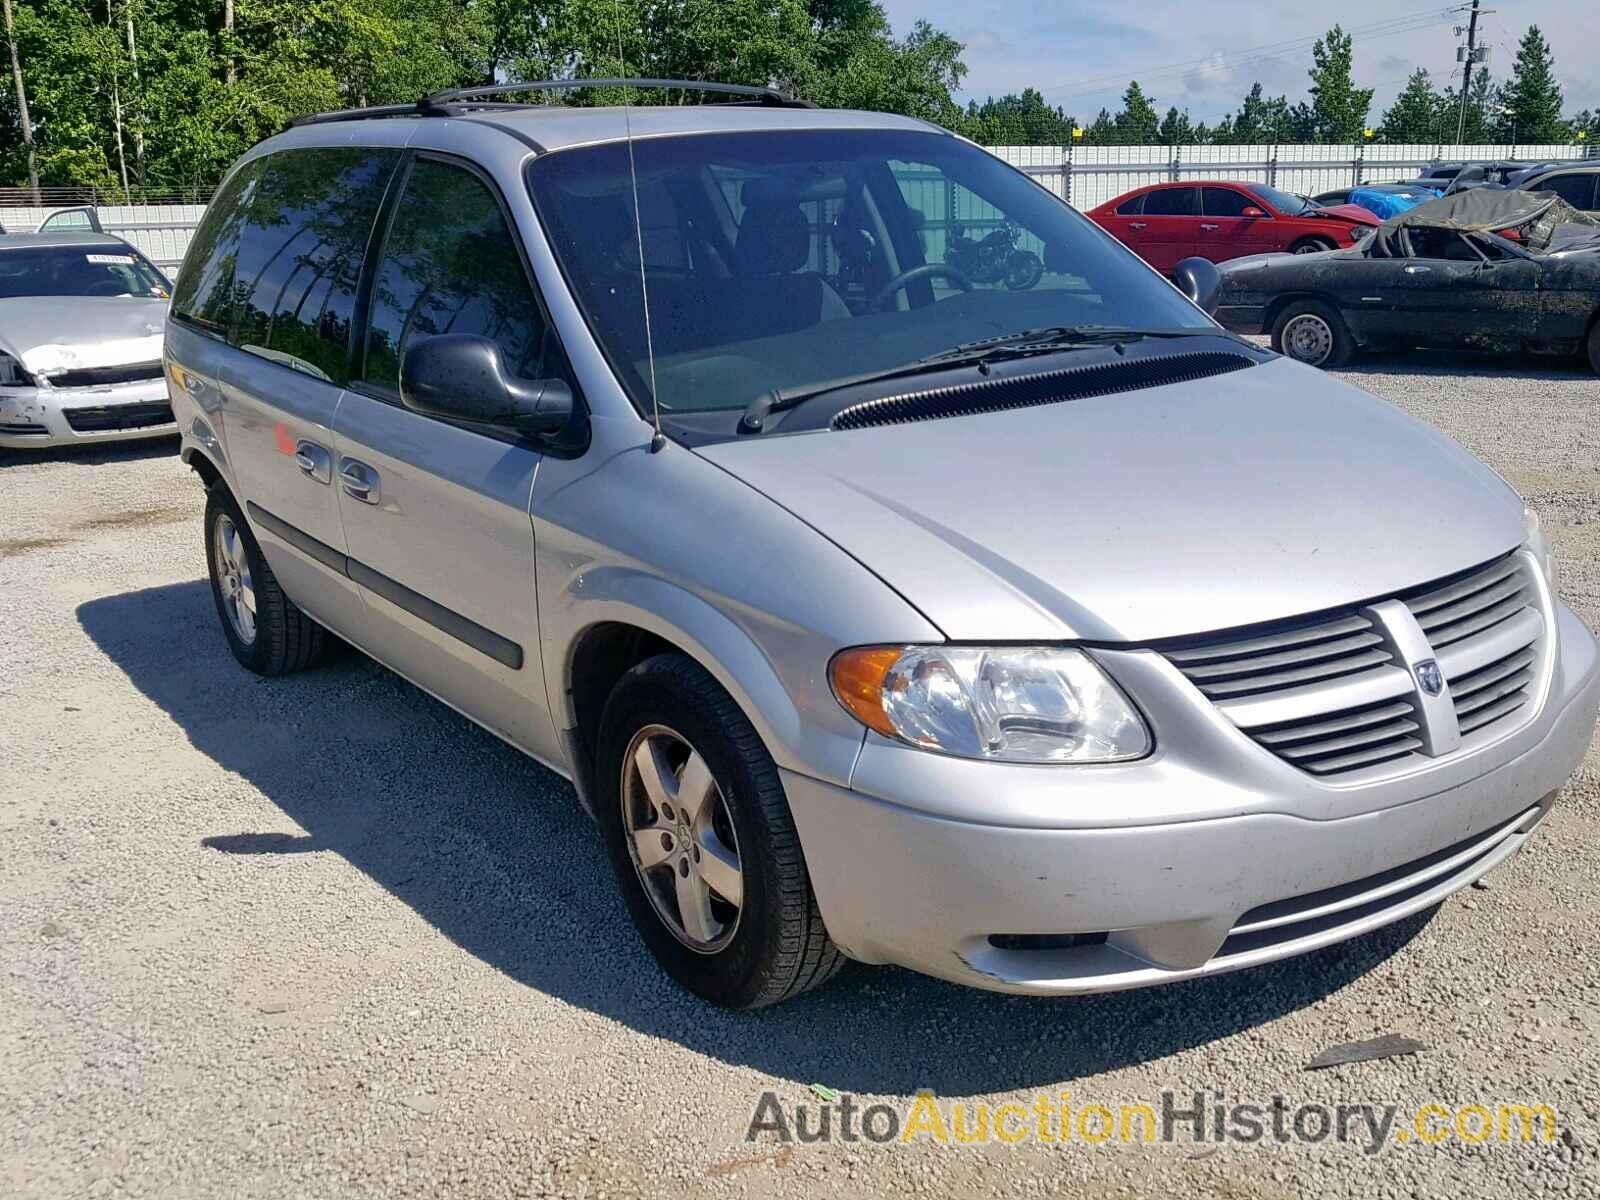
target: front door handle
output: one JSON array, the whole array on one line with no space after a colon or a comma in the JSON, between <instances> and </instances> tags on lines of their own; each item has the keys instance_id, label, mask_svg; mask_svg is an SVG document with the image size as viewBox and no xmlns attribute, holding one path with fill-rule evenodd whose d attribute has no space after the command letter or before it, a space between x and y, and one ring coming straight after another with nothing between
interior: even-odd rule
<instances>
[{"instance_id":1,"label":"front door handle","mask_svg":"<svg viewBox=\"0 0 1600 1200\"><path fill-rule=\"evenodd\" d=\"M1147 223L1141 222L1130 222L1129 228L1133 230L1141 230L1147 227Z\"/></svg>"},{"instance_id":2,"label":"front door handle","mask_svg":"<svg viewBox=\"0 0 1600 1200\"><path fill-rule=\"evenodd\" d=\"M1408 265L1404 268L1405 273L1410 274L1416 274L1431 273L1431 268L1427 266L1414 264Z\"/></svg>"},{"instance_id":3,"label":"front door handle","mask_svg":"<svg viewBox=\"0 0 1600 1200\"><path fill-rule=\"evenodd\" d=\"M351 497L364 503L376 505L379 500L379 476L373 468L356 460L345 458L340 463L340 480L344 492Z\"/></svg>"},{"instance_id":4,"label":"front door handle","mask_svg":"<svg viewBox=\"0 0 1600 1200\"><path fill-rule=\"evenodd\" d=\"M1204 231L1215 231L1219 226L1214 223L1202 223L1199 228Z\"/></svg>"},{"instance_id":5,"label":"front door handle","mask_svg":"<svg viewBox=\"0 0 1600 1200\"><path fill-rule=\"evenodd\" d=\"M296 442L294 452L294 460L299 469L310 478L322 484L331 483L332 465L331 456L326 448L310 440L302 439Z\"/></svg>"}]
</instances>

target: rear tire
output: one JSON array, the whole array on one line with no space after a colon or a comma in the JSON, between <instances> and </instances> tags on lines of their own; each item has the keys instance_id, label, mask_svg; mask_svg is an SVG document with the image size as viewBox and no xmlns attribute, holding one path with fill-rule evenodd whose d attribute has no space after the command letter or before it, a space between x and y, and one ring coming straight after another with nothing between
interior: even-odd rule
<instances>
[{"instance_id":1,"label":"rear tire","mask_svg":"<svg viewBox=\"0 0 1600 1200\"><path fill-rule=\"evenodd\" d=\"M614 688L601 719L596 758L596 806L622 893L641 938L665 972L696 995L729 1008L751 1009L785 1000L828 981L845 961L823 926L787 800L774 762L744 713L706 670L679 654L655 655L627 672Z\"/></svg>"},{"instance_id":2,"label":"rear tire","mask_svg":"<svg viewBox=\"0 0 1600 1200\"><path fill-rule=\"evenodd\" d=\"M1335 367L1347 362L1354 350L1354 343L1346 325L1338 313L1329 306L1318 301L1301 301L1289 304L1275 319L1271 333L1271 344L1275 351L1298 361L1321 368Z\"/></svg>"},{"instance_id":3,"label":"rear tire","mask_svg":"<svg viewBox=\"0 0 1600 1200\"><path fill-rule=\"evenodd\" d=\"M223 632L235 659L248 670L262 676L277 676L305 669L323 659L330 640L323 627L301 612L282 591L234 497L220 481L209 488L205 516L207 559L212 590Z\"/></svg>"},{"instance_id":4,"label":"rear tire","mask_svg":"<svg viewBox=\"0 0 1600 1200\"><path fill-rule=\"evenodd\" d=\"M1587 356L1590 367L1596 374L1600 374L1600 318L1597 318L1590 328L1587 340Z\"/></svg>"},{"instance_id":5,"label":"rear tire","mask_svg":"<svg viewBox=\"0 0 1600 1200\"><path fill-rule=\"evenodd\" d=\"M1292 244L1289 248L1289 252L1295 254L1303 254L1316 253L1336 249L1336 245L1331 241L1317 237L1306 237Z\"/></svg>"}]
</instances>

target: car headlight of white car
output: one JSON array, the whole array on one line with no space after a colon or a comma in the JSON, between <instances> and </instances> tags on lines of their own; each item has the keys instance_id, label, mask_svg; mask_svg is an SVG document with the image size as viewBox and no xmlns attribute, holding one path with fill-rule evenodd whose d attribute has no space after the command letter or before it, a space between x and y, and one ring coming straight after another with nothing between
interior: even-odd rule
<instances>
[{"instance_id":1,"label":"car headlight of white car","mask_svg":"<svg viewBox=\"0 0 1600 1200\"><path fill-rule=\"evenodd\" d=\"M874 731L925 749L961 757L1021 763L1082 763L1127 761L1149 754L1153 743L1147 724L1119 688L1088 655L1079 649L1044 646L931 646L867 646L840 652L830 663L829 678L835 695L846 710Z\"/></svg>"}]
</instances>

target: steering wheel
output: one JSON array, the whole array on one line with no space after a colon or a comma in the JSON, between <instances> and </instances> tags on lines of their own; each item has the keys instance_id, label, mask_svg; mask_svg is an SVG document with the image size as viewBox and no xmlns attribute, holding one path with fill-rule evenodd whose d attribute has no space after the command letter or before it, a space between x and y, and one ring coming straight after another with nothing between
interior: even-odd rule
<instances>
[{"instance_id":1,"label":"steering wheel","mask_svg":"<svg viewBox=\"0 0 1600 1200\"><path fill-rule=\"evenodd\" d=\"M882 286L872 297L869 307L873 310L879 310L890 297L912 284L925 279L940 277L948 279L964 292L971 292L974 286L971 280L959 269L944 263L930 263L901 272Z\"/></svg>"}]
</instances>

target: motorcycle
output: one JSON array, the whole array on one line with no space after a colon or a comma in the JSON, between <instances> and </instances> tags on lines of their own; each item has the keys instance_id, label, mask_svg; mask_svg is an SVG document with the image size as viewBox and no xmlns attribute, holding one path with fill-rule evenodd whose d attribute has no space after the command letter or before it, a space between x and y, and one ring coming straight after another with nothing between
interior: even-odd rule
<instances>
[{"instance_id":1,"label":"motorcycle","mask_svg":"<svg viewBox=\"0 0 1600 1200\"><path fill-rule=\"evenodd\" d=\"M1038 255L1015 247L1019 232L1015 225L1007 222L978 241L968 237L964 226L956 225L952 227L946 255L946 264L959 270L975 284L1003 283L1008 290L1028 290L1039 282L1044 272L1044 264Z\"/></svg>"}]
</instances>

